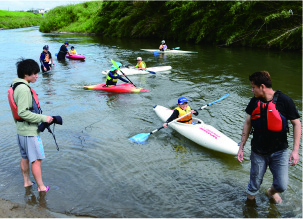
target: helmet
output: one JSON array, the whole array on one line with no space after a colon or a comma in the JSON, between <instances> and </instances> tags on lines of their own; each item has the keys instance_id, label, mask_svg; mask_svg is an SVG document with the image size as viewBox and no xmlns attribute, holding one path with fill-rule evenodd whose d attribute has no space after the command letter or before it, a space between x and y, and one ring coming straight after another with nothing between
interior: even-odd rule
<instances>
[{"instance_id":1,"label":"helmet","mask_svg":"<svg viewBox=\"0 0 303 219\"><path fill-rule=\"evenodd\" d=\"M178 100L178 104L184 104L182 103L188 102L186 97L180 97Z\"/></svg>"},{"instance_id":2,"label":"helmet","mask_svg":"<svg viewBox=\"0 0 303 219\"><path fill-rule=\"evenodd\" d=\"M164 44L165 44L165 40L162 40L161 43Z\"/></svg>"},{"instance_id":3,"label":"helmet","mask_svg":"<svg viewBox=\"0 0 303 219\"><path fill-rule=\"evenodd\" d=\"M137 57L137 61L140 61L138 60L142 61L142 58L141 57Z\"/></svg>"},{"instance_id":4,"label":"helmet","mask_svg":"<svg viewBox=\"0 0 303 219\"><path fill-rule=\"evenodd\" d=\"M110 71L113 71L117 69L118 68L114 65L112 65ZM122 64L118 62L115 63L117 64L119 68L123 65Z\"/></svg>"},{"instance_id":5,"label":"helmet","mask_svg":"<svg viewBox=\"0 0 303 219\"><path fill-rule=\"evenodd\" d=\"M70 45L68 44L70 43L66 42L63 44Z\"/></svg>"},{"instance_id":6,"label":"helmet","mask_svg":"<svg viewBox=\"0 0 303 219\"><path fill-rule=\"evenodd\" d=\"M43 46L43 48L44 49L48 50L50 48L48 47L50 46L47 45Z\"/></svg>"},{"instance_id":7,"label":"helmet","mask_svg":"<svg viewBox=\"0 0 303 219\"><path fill-rule=\"evenodd\" d=\"M71 49L75 48L73 47L75 46L71 46Z\"/></svg>"}]
</instances>

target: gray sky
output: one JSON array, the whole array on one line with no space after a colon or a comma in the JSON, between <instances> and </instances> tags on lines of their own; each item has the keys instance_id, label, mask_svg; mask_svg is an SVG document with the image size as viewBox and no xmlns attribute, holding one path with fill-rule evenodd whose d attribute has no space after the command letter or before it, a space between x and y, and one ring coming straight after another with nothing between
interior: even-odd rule
<instances>
[{"instance_id":1,"label":"gray sky","mask_svg":"<svg viewBox=\"0 0 303 219\"><path fill-rule=\"evenodd\" d=\"M8 1L0 0L0 10L8 10L12 11L19 10L25 10L25 11L33 8L34 9L50 9L54 8L58 6L64 5L81 3L87 1L92 1L90 0L71 0L67 1L63 0L43 0L45 1L39 0L10 0Z\"/></svg>"}]
</instances>

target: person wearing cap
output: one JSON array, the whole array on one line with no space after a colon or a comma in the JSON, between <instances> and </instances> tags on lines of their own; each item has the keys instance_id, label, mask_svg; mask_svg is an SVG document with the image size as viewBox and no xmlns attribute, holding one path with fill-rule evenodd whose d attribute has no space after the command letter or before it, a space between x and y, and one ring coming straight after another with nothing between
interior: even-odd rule
<instances>
[{"instance_id":1,"label":"person wearing cap","mask_svg":"<svg viewBox=\"0 0 303 219\"><path fill-rule=\"evenodd\" d=\"M77 53L75 49L74 50L74 46L71 46L70 56L71 55L77 55Z\"/></svg>"},{"instance_id":2,"label":"person wearing cap","mask_svg":"<svg viewBox=\"0 0 303 219\"><path fill-rule=\"evenodd\" d=\"M57 56L57 59L60 60L65 60L66 53L67 54L71 55L70 54L68 50L67 47L69 44L68 42L65 42L60 48L59 52Z\"/></svg>"},{"instance_id":3,"label":"person wearing cap","mask_svg":"<svg viewBox=\"0 0 303 219\"><path fill-rule=\"evenodd\" d=\"M191 112L193 114L197 116L198 115L198 111L194 110L192 110L188 104L187 98L182 96L178 100L178 107L175 108L172 114L163 125L163 127L167 127L168 123L179 117L183 116L186 114ZM177 121L179 122L187 124L192 124L192 117L190 113L189 115L188 115L184 117Z\"/></svg>"},{"instance_id":4,"label":"person wearing cap","mask_svg":"<svg viewBox=\"0 0 303 219\"><path fill-rule=\"evenodd\" d=\"M40 57L39 59L41 64L41 68L42 72L46 72L50 70L51 70L51 64L55 65L53 61L51 53L49 51L49 47L50 46L47 45L43 46L43 50L41 54L40 53ZM51 59L51 63L50 65L50 61Z\"/></svg>"},{"instance_id":5,"label":"person wearing cap","mask_svg":"<svg viewBox=\"0 0 303 219\"><path fill-rule=\"evenodd\" d=\"M162 40L161 43L160 47L159 45L159 50L162 51L168 50L167 49L167 45L165 44L165 40Z\"/></svg>"},{"instance_id":6,"label":"person wearing cap","mask_svg":"<svg viewBox=\"0 0 303 219\"><path fill-rule=\"evenodd\" d=\"M130 82L120 76L117 72L118 72L118 68L114 65L112 65L110 70L107 75L106 80L106 85L104 86L115 86L117 83L118 79L119 79L126 83L128 83ZM118 62L116 63L120 68L122 65L122 64Z\"/></svg>"},{"instance_id":7,"label":"person wearing cap","mask_svg":"<svg viewBox=\"0 0 303 219\"><path fill-rule=\"evenodd\" d=\"M141 57L137 57L137 64L138 65L134 66L140 70L145 70L146 68L146 64L144 61L143 62Z\"/></svg>"}]
</instances>

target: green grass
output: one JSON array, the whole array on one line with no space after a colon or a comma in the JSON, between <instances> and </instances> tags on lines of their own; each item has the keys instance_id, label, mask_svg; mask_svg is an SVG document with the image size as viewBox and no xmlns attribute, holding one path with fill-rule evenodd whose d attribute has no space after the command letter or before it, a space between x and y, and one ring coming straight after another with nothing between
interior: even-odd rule
<instances>
[{"instance_id":1,"label":"green grass","mask_svg":"<svg viewBox=\"0 0 303 219\"><path fill-rule=\"evenodd\" d=\"M40 25L40 24L44 18L39 14L34 14L30 12L24 12L8 11L0 10L0 28L7 29L19 28L24 27L32 26L36 26Z\"/></svg>"},{"instance_id":2,"label":"green grass","mask_svg":"<svg viewBox=\"0 0 303 219\"><path fill-rule=\"evenodd\" d=\"M0 10L0 17L28 17L26 16L33 17L38 16L42 17L41 16L40 14L34 14L30 12L24 12L10 11Z\"/></svg>"}]
</instances>

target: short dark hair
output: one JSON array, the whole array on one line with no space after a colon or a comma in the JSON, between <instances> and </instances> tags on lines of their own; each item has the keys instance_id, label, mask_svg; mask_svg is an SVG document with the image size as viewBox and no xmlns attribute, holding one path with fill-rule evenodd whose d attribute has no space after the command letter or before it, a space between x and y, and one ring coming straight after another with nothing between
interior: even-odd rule
<instances>
[{"instance_id":1,"label":"short dark hair","mask_svg":"<svg viewBox=\"0 0 303 219\"><path fill-rule=\"evenodd\" d=\"M35 60L31 59L25 59L21 58L16 64L17 70L17 74L19 78L24 79L26 74L27 75L30 76L30 75L39 73L40 71L39 65L38 64Z\"/></svg>"},{"instance_id":2,"label":"short dark hair","mask_svg":"<svg viewBox=\"0 0 303 219\"><path fill-rule=\"evenodd\" d=\"M268 88L272 88L272 84L270 74L266 71L258 71L260 72L256 72L249 76L249 80L255 85L259 87L260 87L262 83L263 84Z\"/></svg>"}]
</instances>

